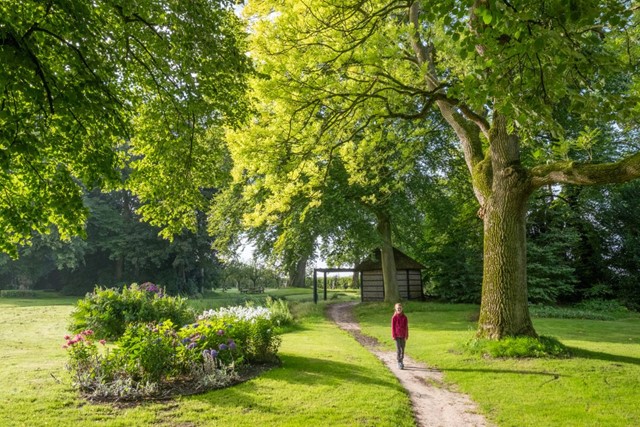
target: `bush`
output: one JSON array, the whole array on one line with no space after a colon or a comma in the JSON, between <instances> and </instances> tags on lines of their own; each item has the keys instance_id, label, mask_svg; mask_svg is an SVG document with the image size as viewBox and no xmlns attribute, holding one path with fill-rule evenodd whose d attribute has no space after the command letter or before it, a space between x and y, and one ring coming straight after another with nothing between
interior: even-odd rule
<instances>
[{"instance_id":1,"label":"bush","mask_svg":"<svg viewBox=\"0 0 640 427\"><path fill-rule=\"evenodd\" d=\"M276 332L277 325L273 320L271 311L265 307L253 307L249 305L229 307L206 311L198 318L200 322L198 327L205 336L210 337L212 333L223 336L228 335L232 337L241 356L249 362L268 362L274 360L281 341Z\"/></svg>"},{"instance_id":2,"label":"bush","mask_svg":"<svg viewBox=\"0 0 640 427\"><path fill-rule=\"evenodd\" d=\"M7 290L0 290L0 297L5 298L36 298L37 295L35 291L31 290L11 289Z\"/></svg>"},{"instance_id":3,"label":"bush","mask_svg":"<svg viewBox=\"0 0 640 427\"><path fill-rule=\"evenodd\" d=\"M73 383L85 395L102 398L133 399L162 394L178 384L183 389L186 383L191 393L229 385L238 379L236 368L246 362L269 362L277 360L277 351L280 343L270 311L264 307L249 307L245 306L206 311L198 323L187 324L177 329L172 321L141 323L129 323L121 337L116 341L114 350L101 352L93 340L96 335L91 331L84 331L72 338L66 335L69 358L68 368L74 379Z\"/></svg>"},{"instance_id":4,"label":"bush","mask_svg":"<svg viewBox=\"0 0 640 427\"><path fill-rule=\"evenodd\" d=\"M533 317L544 318L573 319L605 320L613 320L616 318L608 314L575 308L566 308L538 305L532 305L530 308L530 312Z\"/></svg>"},{"instance_id":5,"label":"bush","mask_svg":"<svg viewBox=\"0 0 640 427\"><path fill-rule=\"evenodd\" d=\"M123 335L126 327L129 323L159 322L169 320L178 325L193 322L195 315L193 311L187 304L187 298L167 296L162 289L151 283L147 282L139 286L135 283L122 289L122 291L112 288L105 288L96 287L93 293L89 294L83 299L78 301L76 308L72 315L72 321L69 328L73 333L88 329L94 330L96 337L114 340Z\"/></svg>"},{"instance_id":6,"label":"bush","mask_svg":"<svg viewBox=\"0 0 640 427\"><path fill-rule=\"evenodd\" d=\"M592 299L584 301L576 305L576 308L586 311L595 312L604 312L614 314L628 314L629 310L623 305L619 302L615 300Z\"/></svg>"},{"instance_id":7,"label":"bush","mask_svg":"<svg viewBox=\"0 0 640 427\"><path fill-rule=\"evenodd\" d=\"M568 357L569 353L566 347L555 338L542 336L538 338L526 337L508 337L500 340L472 339L466 346L467 351L473 354L478 354L484 356L490 356L496 358L529 358L552 357Z\"/></svg>"},{"instance_id":8,"label":"bush","mask_svg":"<svg viewBox=\"0 0 640 427\"><path fill-rule=\"evenodd\" d=\"M282 299L267 297L265 302L266 306L271 313L271 319L274 324L281 327L284 326L290 326L293 322L293 316L290 310L288 303L285 299Z\"/></svg>"}]
</instances>

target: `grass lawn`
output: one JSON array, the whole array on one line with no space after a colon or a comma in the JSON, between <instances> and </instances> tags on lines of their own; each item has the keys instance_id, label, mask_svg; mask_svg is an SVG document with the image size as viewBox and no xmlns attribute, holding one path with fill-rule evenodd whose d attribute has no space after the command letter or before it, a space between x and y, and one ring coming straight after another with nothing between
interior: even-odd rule
<instances>
[{"instance_id":1,"label":"grass lawn","mask_svg":"<svg viewBox=\"0 0 640 427\"><path fill-rule=\"evenodd\" d=\"M567 359L490 360L461 353L462 344L472 338L475 324L469 320L479 309L475 305L453 305L411 302L403 304L410 323L410 338L407 344L407 354L443 371L447 382L455 383L455 388L469 394L493 422L500 426L608 426L640 426L640 319L637 315L614 321L563 319L533 319L538 334L556 337L572 349L574 357ZM357 314L364 332L379 339L391 348L392 341L389 335L389 323L393 310L390 304L368 304L357 307Z\"/></svg>"},{"instance_id":2,"label":"grass lawn","mask_svg":"<svg viewBox=\"0 0 640 427\"><path fill-rule=\"evenodd\" d=\"M313 290L310 288L283 288L277 289L267 288L264 293L254 294L245 294L239 292L236 288L223 291L207 292L204 298L190 300L190 304L199 311L212 308L218 308L223 306L236 305L243 305L248 301L252 301L259 304L265 300L267 296L275 298L283 298L291 302L308 302L313 301ZM344 290L340 289L331 290L327 289L327 301L335 302L339 301L360 300L360 291L351 289ZM319 301L323 301L323 290L318 288L318 297Z\"/></svg>"},{"instance_id":3,"label":"grass lawn","mask_svg":"<svg viewBox=\"0 0 640 427\"><path fill-rule=\"evenodd\" d=\"M116 407L104 404L90 404L79 399L71 387L63 367L66 360L65 350L61 348L73 300L49 299L24 300L0 299L0 358L0 426L87 426L98 425L121 426L142 425L189 426L347 426L414 426L408 398L395 379L377 359L357 344L352 338L321 316L322 307L307 303L297 307L312 312L300 326L284 335L280 353L283 365L241 385L200 395L179 398L163 402L150 402L132 407Z\"/></svg>"}]
</instances>

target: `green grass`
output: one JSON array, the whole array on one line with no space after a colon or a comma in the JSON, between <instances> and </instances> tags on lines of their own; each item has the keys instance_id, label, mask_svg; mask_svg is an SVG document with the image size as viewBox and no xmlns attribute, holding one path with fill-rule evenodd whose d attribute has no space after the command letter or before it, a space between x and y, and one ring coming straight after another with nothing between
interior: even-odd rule
<instances>
[{"instance_id":1,"label":"green grass","mask_svg":"<svg viewBox=\"0 0 640 427\"><path fill-rule=\"evenodd\" d=\"M557 338L571 349L573 357L569 359L550 359L500 360L471 356L462 352L463 344L473 337L474 324L470 320L479 307L470 305L451 305L413 302L403 304L410 323L410 338L407 344L407 354L443 371L447 382L455 384L455 388L469 394L492 421L501 427L512 426L636 426L640 425L640 351L640 320L637 315L612 321L568 319L533 319L538 334ZM392 305L368 304L356 308L364 332L376 337L391 348L388 323L393 312Z\"/></svg>"},{"instance_id":2,"label":"green grass","mask_svg":"<svg viewBox=\"0 0 640 427\"><path fill-rule=\"evenodd\" d=\"M72 306L57 299L42 300L34 305L32 300L0 300L0 358L0 425L5 426L98 426L164 425L169 426L246 426L267 425L290 426L410 426L414 425L408 398L395 379L377 359L357 344L352 338L321 316L322 305L301 304L297 311L306 313L306 320L284 336L280 354L283 365L247 382L230 388L163 402L150 402L132 407L117 407L105 404L92 404L82 401L72 389L63 367L66 360L65 351L61 347Z\"/></svg>"},{"instance_id":3,"label":"green grass","mask_svg":"<svg viewBox=\"0 0 640 427\"><path fill-rule=\"evenodd\" d=\"M236 289L229 289L226 291L221 291L207 292L203 298L190 300L190 304L198 311L232 305L243 305L248 301L252 301L259 304L265 300L267 296L278 298L283 298L291 302L306 302L313 301L313 290L310 288L283 288L275 289L267 288L264 293L258 294L245 294L241 293ZM341 301L360 300L360 291L351 289L345 290L331 290L327 289L327 301ZM323 302L323 290L319 288L318 293L318 300Z\"/></svg>"}]
</instances>

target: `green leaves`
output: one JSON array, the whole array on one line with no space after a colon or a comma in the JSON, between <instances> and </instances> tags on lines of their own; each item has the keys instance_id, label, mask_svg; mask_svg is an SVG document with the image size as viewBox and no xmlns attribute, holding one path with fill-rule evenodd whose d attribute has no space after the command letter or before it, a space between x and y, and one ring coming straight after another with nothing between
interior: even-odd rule
<instances>
[{"instance_id":1,"label":"green leaves","mask_svg":"<svg viewBox=\"0 0 640 427\"><path fill-rule=\"evenodd\" d=\"M46 4L30 0L20 0L15 7L6 8L0 16L0 61L4 64L0 74L0 164L0 184L7 189L0 201L0 225L6 236L0 250L15 250L16 243L28 241L31 231L44 232L56 224L64 235L79 234L84 221L80 195L81 186L115 188L121 184L122 145L135 146L134 179L128 187L153 204L145 216L158 224L169 225L168 233L174 233L193 223L193 211L203 204L196 195L200 187L209 187L215 179L202 179L221 154L205 137L207 129L239 124L247 110L243 96L246 76L251 70L249 58L244 54L243 26L232 10L232 2L200 0L187 3L175 0L145 0L120 6L107 1L88 3L62 0ZM198 163L207 164L206 170L196 178ZM213 152L215 161L209 160L209 152ZM169 175L175 184L167 186ZM38 209L29 208L29 203L36 205ZM155 190L162 200L152 195Z\"/></svg>"}]
</instances>

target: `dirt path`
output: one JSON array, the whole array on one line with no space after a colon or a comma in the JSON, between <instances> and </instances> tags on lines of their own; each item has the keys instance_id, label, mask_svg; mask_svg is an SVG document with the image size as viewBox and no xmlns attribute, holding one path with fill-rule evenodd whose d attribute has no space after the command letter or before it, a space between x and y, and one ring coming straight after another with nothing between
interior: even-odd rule
<instances>
[{"instance_id":1,"label":"dirt path","mask_svg":"<svg viewBox=\"0 0 640 427\"><path fill-rule=\"evenodd\" d=\"M448 390L442 380L442 373L408 357L404 358L405 370L400 370L397 366L395 351L387 351L383 350L376 339L363 335L352 311L353 307L356 303L339 303L329 305L328 312L330 317L340 328L349 332L362 345L376 355L399 380L401 384L407 391L410 397L417 425L421 427L460 427L464 426L485 427L491 426L483 416L478 413L475 405L468 396Z\"/></svg>"}]
</instances>

